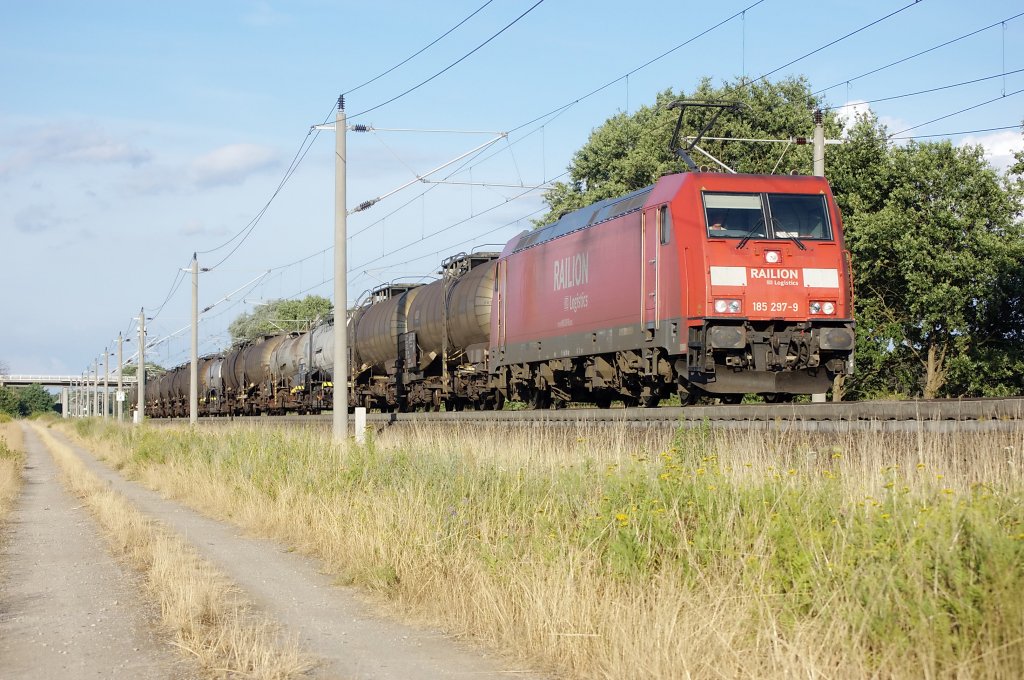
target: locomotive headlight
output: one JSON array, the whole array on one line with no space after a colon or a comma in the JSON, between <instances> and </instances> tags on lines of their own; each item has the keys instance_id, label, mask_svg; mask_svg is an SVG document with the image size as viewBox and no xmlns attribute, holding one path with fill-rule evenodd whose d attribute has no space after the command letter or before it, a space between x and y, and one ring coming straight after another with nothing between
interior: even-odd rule
<instances>
[{"instance_id":1,"label":"locomotive headlight","mask_svg":"<svg viewBox=\"0 0 1024 680\"><path fill-rule=\"evenodd\" d=\"M809 303L809 310L811 314L818 315L834 315L836 310L836 304L830 301L813 301Z\"/></svg>"},{"instance_id":2,"label":"locomotive headlight","mask_svg":"<svg viewBox=\"0 0 1024 680\"><path fill-rule=\"evenodd\" d=\"M781 255L779 251L771 250L766 250L764 253L764 259L767 264L778 264L781 260Z\"/></svg>"},{"instance_id":3,"label":"locomotive headlight","mask_svg":"<svg viewBox=\"0 0 1024 680\"><path fill-rule=\"evenodd\" d=\"M740 312L742 308L740 300L734 299L716 299L714 303L715 312L721 314L736 314Z\"/></svg>"}]
</instances>

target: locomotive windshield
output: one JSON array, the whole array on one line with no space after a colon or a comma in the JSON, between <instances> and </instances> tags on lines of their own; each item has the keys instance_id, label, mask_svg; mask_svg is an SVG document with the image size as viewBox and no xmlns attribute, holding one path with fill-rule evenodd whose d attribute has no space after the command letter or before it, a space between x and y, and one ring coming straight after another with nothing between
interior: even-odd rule
<instances>
[{"instance_id":1,"label":"locomotive windshield","mask_svg":"<svg viewBox=\"0 0 1024 680\"><path fill-rule=\"evenodd\" d=\"M766 239L830 240L832 236L824 194L711 193L706 191L703 195L707 230L709 238Z\"/></svg>"}]
</instances>

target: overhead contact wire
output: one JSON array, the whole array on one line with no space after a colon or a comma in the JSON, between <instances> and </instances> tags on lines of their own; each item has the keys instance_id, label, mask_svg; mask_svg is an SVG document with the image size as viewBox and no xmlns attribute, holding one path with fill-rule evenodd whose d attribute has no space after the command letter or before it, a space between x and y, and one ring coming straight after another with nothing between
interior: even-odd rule
<instances>
[{"instance_id":1,"label":"overhead contact wire","mask_svg":"<svg viewBox=\"0 0 1024 680\"><path fill-rule=\"evenodd\" d=\"M537 0L537 2L519 16L472 50L433 75L392 98L365 110L351 116L353 119L379 109L404 97L442 75L455 66L474 54L521 20L530 13L537 7L545 1L543 0Z\"/></svg>"}]
</instances>

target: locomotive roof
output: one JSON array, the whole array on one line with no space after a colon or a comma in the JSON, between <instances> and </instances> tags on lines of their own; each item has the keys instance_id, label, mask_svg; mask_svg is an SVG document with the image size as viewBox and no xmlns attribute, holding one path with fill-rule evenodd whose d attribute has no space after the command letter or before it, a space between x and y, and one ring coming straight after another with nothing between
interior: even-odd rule
<instances>
[{"instance_id":1,"label":"locomotive roof","mask_svg":"<svg viewBox=\"0 0 1024 680\"><path fill-rule=\"evenodd\" d=\"M603 200L580 209L563 214L557 221L522 235L512 252L517 252L560 237L565 235L642 209L654 187L652 185L625 195Z\"/></svg>"}]
</instances>

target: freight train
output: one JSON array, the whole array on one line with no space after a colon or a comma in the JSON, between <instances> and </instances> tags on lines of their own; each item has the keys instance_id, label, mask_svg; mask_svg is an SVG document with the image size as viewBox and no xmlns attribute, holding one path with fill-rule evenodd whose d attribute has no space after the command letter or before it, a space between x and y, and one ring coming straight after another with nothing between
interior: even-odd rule
<instances>
[{"instance_id":1,"label":"freight train","mask_svg":"<svg viewBox=\"0 0 1024 680\"><path fill-rule=\"evenodd\" d=\"M501 252L463 253L443 261L438 280L428 284L390 284L372 291L346 318L349 351L348 404L385 411L499 409L512 400L536 409L580 403L653 407L675 394L684 405L705 396L730 404L753 392L773 401L827 391L834 377L851 374L855 363L851 272L839 212L827 182L819 177L687 172L663 176L649 187L563 214L557 221L514 237ZM305 333L274 334L199 362L200 415L314 413L331 408L334 385L333 340L339 324L330 320ZM147 414L158 417L188 415L189 365L170 370L147 389Z\"/></svg>"}]
</instances>

